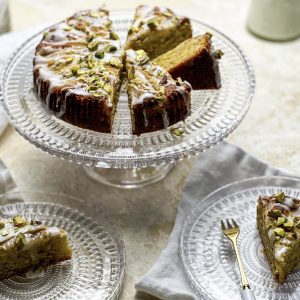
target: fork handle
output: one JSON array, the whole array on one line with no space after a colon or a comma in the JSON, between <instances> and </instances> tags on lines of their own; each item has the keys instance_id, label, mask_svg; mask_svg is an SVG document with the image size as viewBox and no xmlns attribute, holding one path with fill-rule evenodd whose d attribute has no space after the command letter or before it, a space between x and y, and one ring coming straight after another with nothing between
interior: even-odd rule
<instances>
[{"instance_id":1,"label":"fork handle","mask_svg":"<svg viewBox=\"0 0 300 300\"><path fill-rule=\"evenodd\" d=\"M246 287L246 288L242 290L242 300L256 300L255 296L252 290L251 289Z\"/></svg>"}]
</instances>

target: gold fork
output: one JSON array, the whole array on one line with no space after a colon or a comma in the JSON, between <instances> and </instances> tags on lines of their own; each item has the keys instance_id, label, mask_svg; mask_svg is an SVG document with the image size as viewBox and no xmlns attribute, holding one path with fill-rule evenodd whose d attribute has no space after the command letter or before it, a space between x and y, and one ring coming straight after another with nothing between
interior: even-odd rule
<instances>
[{"instance_id":1,"label":"gold fork","mask_svg":"<svg viewBox=\"0 0 300 300\"><path fill-rule=\"evenodd\" d=\"M240 232L240 230L238 225L232 218L232 224L230 223L228 219L226 219L227 226L227 228L225 224L221 219L221 224L222 230L224 234L232 243L234 248L238 263L240 273L242 281L242 285L243 289L241 294L243 300L255 300L255 297L253 292L250 288L245 272L243 268L238 249L237 244L237 239Z\"/></svg>"}]
</instances>

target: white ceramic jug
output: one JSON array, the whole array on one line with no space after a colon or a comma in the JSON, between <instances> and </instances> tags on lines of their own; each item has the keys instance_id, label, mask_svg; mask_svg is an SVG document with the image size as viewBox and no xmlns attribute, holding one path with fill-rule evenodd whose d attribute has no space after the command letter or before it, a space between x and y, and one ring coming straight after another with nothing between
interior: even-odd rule
<instances>
[{"instance_id":1,"label":"white ceramic jug","mask_svg":"<svg viewBox=\"0 0 300 300\"><path fill-rule=\"evenodd\" d=\"M300 36L300 0L252 0L249 13L248 20L248 27L251 32L260 37L263 38L276 41L281 41L290 40L296 38Z\"/></svg>"},{"instance_id":2,"label":"white ceramic jug","mask_svg":"<svg viewBox=\"0 0 300 300\"><path fill-rule=\"evenodd\" d=\"M6 32L10 30L10 24L9 9L9 5L8 0L0 0L0 33L2 33Z\"/></svg>"}]
</instances>

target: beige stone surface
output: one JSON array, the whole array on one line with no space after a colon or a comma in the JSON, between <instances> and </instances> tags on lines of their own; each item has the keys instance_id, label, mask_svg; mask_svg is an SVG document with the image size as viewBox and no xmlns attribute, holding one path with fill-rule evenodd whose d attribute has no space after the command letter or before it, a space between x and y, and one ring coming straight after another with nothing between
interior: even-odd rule
<instances>
[{"instance_id":1,"label":"beige stone surface","mask_svg":"<svg viewBox=\"0 0 300 300\"><path fill-rule=\"evenodd\" d=\"M10 169L15 180L22 190L51 192L56 191L79 196L108 214L117 225L126 245L127 253L127 266L125 283L121 299L154 299L144 294L135 295L134 284L151 267L166 244L176 215L176 209L180 196L180 192L194 158L180 162L166 179L142 190L125 190L115 189L96 183L87 177L81 166L67 162L51 156L37 149L22 138L10 126L0 140L0 156ZM276 167L283 167L300 176L300 111L299 107L300 97L299 77L300 73L300 40L280 44L259 40L248 33L246 29L246 18L249 1L232 0L228 1L219 0L203 1L143 1L143 3L158 3L167 5L181 13L201 20L219 29L229 36L245 50L255 69L257 82L256 92L252 107L243 123L227 140L242 147L250 153ZM99 1L62 0L58 1L44 0L10 0L13 30L18 30L44 22L56 22L78 9L86 7L98 7ZM120 1L110 0L108 7L114 9L124 9L133 8L142 1Z\"/></svg>"}]
</instances>

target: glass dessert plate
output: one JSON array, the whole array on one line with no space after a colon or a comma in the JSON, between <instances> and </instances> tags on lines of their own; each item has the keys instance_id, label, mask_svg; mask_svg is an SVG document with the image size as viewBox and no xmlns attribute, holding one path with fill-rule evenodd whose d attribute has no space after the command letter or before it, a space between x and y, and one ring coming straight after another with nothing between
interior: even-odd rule
<instances>
[{"instance_id":1,"label":"glass dessert plate","mask_svg":"<svg viewBox=\"0 0 300 300\"><path fill-rule=\"evenodd\" d=\"M282 191L297 198L300 198L300 180L292 178L278 177L259 177L230 184L219 189L209 195L199 202L185 223L181 238L180 245L181 256L188 279L194 290L201 299L218 300L241 300L240 292L241 288L240 277L234 252L229 240L223 234L220 227L220 219L233 218L240 227L240 234L238 240L238 245L241 257L250 285L254 292L257 300L295 300L300 299L300 271L299 267L289 276L284 284L280 285L273 280L271 271L263 250L262 244L256 226L256 207L258 196L263 193L268 195Z\"/></svg>"},{"instance_id":2,"label":"glass dessert plate","mask_svg":"<svg viewBox=\"0 0 300 300\"><path fill-rule=\"evenodd\" d=\"M117 234L115 229L97 209L87 206L83 200L65 194L34 192L21 192L25 202L20 202L20 194L11 192L0 196L0 203L10 202L0 206L0 218L10 218L18 213L27 218L40 220L48 226L57 226L67 231L73 255L71 260L45 268L42 272L28 273L21 276L16 276L0 282L0 296L1 300L16 299L53 299L117 299L123 282L125 267L125 250L123 242Z\"/></svg>"}]
</instances>

